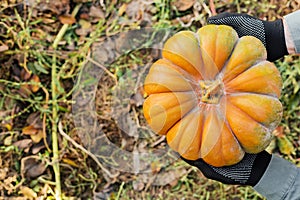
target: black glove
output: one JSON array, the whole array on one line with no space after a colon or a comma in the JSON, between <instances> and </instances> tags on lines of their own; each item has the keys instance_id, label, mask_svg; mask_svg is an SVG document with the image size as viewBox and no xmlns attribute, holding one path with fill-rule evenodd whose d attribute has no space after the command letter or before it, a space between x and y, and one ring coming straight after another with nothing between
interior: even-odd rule
<instances>
[{"instance_id":1,"label":"black glove","mask_svg":"<svg viewBox=\"0 0 300 200\"><path fill-rule=\"evenodd\" d=\"M246 185L255 186L261 178L269 164L271 159L271 155L265 151L258 154L245 154L244 158L238 163L234 165L230 166L222 167L215 167L210 165L203 161L203 159L199 159L194 161L190 160L182 159L192 166L197 166L204 175L206 177L210 179L216 180L223 183L228 184Z\"/></svg>"},{"instance_id":2,"label":"black glove","mask_svg":"<svg viewBox=\"0 0 300 200\"><path fill-rule=\"evenodd\" d=\"M260 39L265 46L267 50L267 56L269 61L273 61L278 59L288 54L288 53L285 41L284 30L283 23L281 19L274 21L264 21L245 14L229 13L226 12L215 16L208 18L208 23L220 25L221 24L228 25L234 28L237 32L240 38L241 37L246 35L250 35Z\"/></svg>"}]
</instances>

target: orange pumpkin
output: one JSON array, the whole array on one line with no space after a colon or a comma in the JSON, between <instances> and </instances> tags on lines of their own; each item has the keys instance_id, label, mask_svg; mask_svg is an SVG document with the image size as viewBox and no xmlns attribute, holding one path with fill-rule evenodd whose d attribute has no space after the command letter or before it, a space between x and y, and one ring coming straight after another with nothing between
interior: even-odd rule
<instances>
[{"instance_id":1,"label":"orange pumpkin","mask_svg":"<svg viewBox=\"0 0 300 200\"><path fill-rule=\"evenodd\" d=\"M207 163L217 167L236 164L242 159L245 153L259 153L267 147L272 138L272 132L281 120L282 106L279 100L282 84L281 76L274 64L266 60L266 51L263 44L257 38L250 36L239 37L233 28L223 25L208 25L199 29L196 33L188 31L182 31L169 38L164 45L162 52L162 58L152 65L145 79L144 89L148 96L145 100L143 106L144 115L150 127L156 132L166 136L169 146L183 157L190 160L201 158Z\"/></svg>"}]
</instances>

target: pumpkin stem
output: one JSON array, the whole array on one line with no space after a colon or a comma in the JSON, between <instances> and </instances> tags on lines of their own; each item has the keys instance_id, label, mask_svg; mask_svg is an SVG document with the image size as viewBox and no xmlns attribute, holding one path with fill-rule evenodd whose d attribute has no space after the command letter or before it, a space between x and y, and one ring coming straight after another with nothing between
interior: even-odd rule
<instances>
[{"instance_id":1,"label":"pumpkin stem","mask_svg":"<svg viewBox=\"0 0 300 200\"><path fill-rule=\"evenodd\" d=\"M200 91L200 98L201 102L211 104L218 104L221 98L224 94L224 88L223 84L221 80L217 79L218 80L201 80L199 81Z\"/></svg>"}]
</instances>

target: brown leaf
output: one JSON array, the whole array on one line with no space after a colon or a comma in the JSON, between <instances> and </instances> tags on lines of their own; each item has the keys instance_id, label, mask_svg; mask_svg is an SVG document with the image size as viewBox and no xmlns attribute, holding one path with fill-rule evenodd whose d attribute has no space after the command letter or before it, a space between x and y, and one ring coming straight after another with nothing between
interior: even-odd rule
<instances>
[{"instance_id":1,"label":"brown leaf","mask_svg":"<svg viewBox=\"0 0 300 200\"><path fill-rule=\"evenodd\" d=\"M12 144L17 147L17 148L21 150L25 150L25 153L27 150L27 153L29 149L32 145L32 140L30 139L24 139L17 141Z\"/></svg>"},{"instance_id":2,"label":"brown leaf","mask_svg":"<svg viewBox=\"0 0 300 200\"><path fill-rule=\"evenodd\" d=\"M185 11L192 7L194 5L195 1L196 0L176 0L178 1L173 1L173 5L180 11Z\"/></svg>"},{"instance_id":3,"label":"brown leaf","mask_svg":"<svg viewBox=\"0 0 300 200\"><path fill-rule=\"evenodd\" d=\"M126 13L128 17L136 20L142 20L143 18L144 13L146 8L146 5L142 4L144 3L140 1L131 1L126 7Z\"/></svg>"},{"instance_id":4,"label":"brown leaf","mask_svg":"<svg viewBox=\"0 0 300 200\"><path fill-rule=\"evenodd\" d=\"M9 136L5 137L4 141L3 141L5 146L10 146L12 143L13 135L7 135Z\"/></svg>"},{"instance_id":5,"label":"brown leaf","mask_svg":"<svg viewBox=\"0 0 300 200\"><path fill-rule=\"evenodd\" d=\"M92 17L103 19L105 18L105 15L103 11L100 7L91 6L89 13L89 16Z\"/></svg>"},{"instance_id":6,"label":"brown leaf","mask_svg":"<svg viewBox=\"0 0 300 200\"><path fill-rule=\"evenodd\" d=\"M40 116L40 112L33 112L35 113L31 113L28 117L26 121L29 125L33 125L34 128L38 129L42 129L43 125L42 127L42 120Z\"/></svg>"},{"instance_id":7,"label":"brown leaf","mask_svg":"<svg viewBox=\"0 0 300 200\"><path fill-rule=\"evenodd\" d=\"M39 143L43 137L43 131L42 130L38 130L37 134L30 135L31 138L34 143Z\"/></svg>"},{"instance_id":8,"label":"brown leaf","mask_svg":"<svg viewBox=\"0 0 300 200\"><path fill-rule=\"evenodd\" d=\"M80 25L83 29L87 29L91 28L92 25L91 24L89 21L81 19L80 21L79 19L79 23Z\"/></svg>"},{"instance_id":9,"label":"brown leaf","mask_svg":"<svg viewBox=\"0 0 300 200\"><path fill-rule=\"evenodd\" d=\"M23 157L21 160L21 176L24 178L34 178L43 174L46 169L46 165L40 160L39 156L26 156L28 157Z\"/></svg>"},{"instance_id":10,"label":"brown leaf","mask_svg":"<svg viewBox=\"0 0 300 200\"><path fill-rule=\"evenodd\" d=\"M40 79L37 75L33 75L30 80L32 80L30 81L34 83L37 85L30 85L31 91L34 93L38 91L39 89L38 83L40 83Z\"/></svg>"},{"instance_id":11,"label":"brown leaf","mask_svg":"<svg viewBox=\"0 0 300 200\"><path fill-rule=\"evenodd\" d=\"M70 15L62 15L58 17L58 18L62 24L67 24L71 25L75 23L76 21L75 17L74 17Z\"/></svg>"},{"instance_id":12,"label":"brown leaf","mask_svg":"<svg viewBox=\"0 0 300 200\"><path fill-rule=\"evenodd\" d=\"M31 95L29 94L32 94L30 87L30 85L26 84L22 85L21 86L18 91L18 92L22 97L27 98Z\"/></svg>"},{"instance_id":13,"label":"brown leaf","mask_svg":"<svg viewBox=\"0 0 300 200\"><path fill-rule=\"evenodd\" d=\"M31 75L31 73L30 73L23 68L21 71L21 75L20 75L22 80L25 80L26 81L30 79Z\"/></svg>"},{"instance_id":14,"label":"brown leaf","mask_svg":"<svg viewBox=\"0 0 300 200\"><path fill-rule=\"evenodd\" d=\"M76 29L75 31L77 35L81 36L85 36L91 32L92 30L92 24L88 21L81 19L80 18L79 23L81 27Z\"/></svg>"},{"instance_id":15,"label":"brown leaf","mask_svg":"<svg viewBox=\"0 0 300 200\"><path fill-rule=\"evenodd\" d=\"M79 17L80 19L89 20L90 17L88 13L80 13Z\"/></svg>"},{"instance_id":16,"label":"brown leaf","mask_svg":"<svg viewBox=\"0 0 300 200\"><path fill-rule=\"evenodd\" d=\"M13 130L12 129L12 125L9 123L5 123L0 125L5 128L9 131Z\"/></svg>"},{"instance_id":17,"label":"brown leaf","mask_svg":"<svg viewBox=\"0 0 300 200\"><path fill-rule=\"evenodd\" d=\"M40 152L40 150L45 148L45 144L43 143L37 143L33 145L31 150L32 152L32 154L36 154Z\"/></svg>"},{"instance_id":18,"label":"brown leaf","mask_svg":"<svg viewBox=\"0 0 300 200\"><path fill-rule=\"evenodd\" d=\"M28 125L30 126L27 126L22 129L22 133L26 135L32 135L37 134L39 130L32 125Z\"/></svg>"},{"instance_id":19,"label":"brown leaf","mask_svg":"<svg viewBox=\"0 0 300 200\"><path fill-rule=\"evenodd\" d=\"M20 191L24 196L25 197L29 199L36 198L37 198L37 193L35 192L30 188L25 186L21 186Z\"/></svg>"}]
</instances>

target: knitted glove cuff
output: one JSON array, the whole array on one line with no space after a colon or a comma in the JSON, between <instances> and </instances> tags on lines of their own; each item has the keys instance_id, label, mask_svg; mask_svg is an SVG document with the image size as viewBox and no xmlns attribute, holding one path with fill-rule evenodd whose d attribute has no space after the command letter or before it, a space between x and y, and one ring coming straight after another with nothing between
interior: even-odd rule
<instances>
[{"instance_id":1,"label":"knitted glove cuff","mask_svg":"<svg viewBox=\"0 0 300 200\"><path fill-rule=\"evenodd\" d=\"M286 45L284 32L284 28L283 24L282 19L278 19L278 20L270 22L266 21L263 21L264 27L265 27L266 41L266 47L268 54L268 60L273 61L274 61L280 58L284 55L288 55L288 53Z\"/></svg>"},{"instance_id":2,"label":"knitted glove cuff","mask_svg":"<svg viewBox=\"0 0 300 200\"><path fill-rule=\"evenodd\" d=\"M236 164L231 166L219 167L215 167L208 164L203 161L203 159L199 159L195 161L188 160L181 158L191 165L195 166L200 169L204 176L210 179L216 180L226 184L230 184L247 185L253 186L257 184L260 179L263 175L269 164L271 159L271 155L265 151L258 154L245 154L244 158L240 162Z\"/></svg>"}]
</instances>

